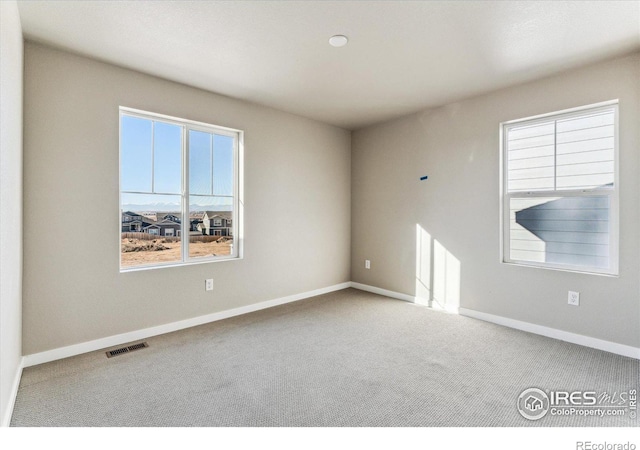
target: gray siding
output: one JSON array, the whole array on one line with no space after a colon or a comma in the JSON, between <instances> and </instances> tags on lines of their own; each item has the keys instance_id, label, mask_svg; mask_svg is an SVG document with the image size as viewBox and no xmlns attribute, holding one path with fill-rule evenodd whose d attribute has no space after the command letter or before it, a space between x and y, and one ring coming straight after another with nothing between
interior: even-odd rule
<instances>
[{"instance_id":1,"label":"gray siding","mask_svg":"<svg viewBox=\"0 0 640 450\"><path fill-rule=\"evenodd\" d=\"M554 198L511 199L510 248L510 258L514 260L545 262L568 265L586 265L599 268L608 268L610 264L610 241L609 198L604 197L570 197L558 199Z\"/></svg>"}]
</instances>

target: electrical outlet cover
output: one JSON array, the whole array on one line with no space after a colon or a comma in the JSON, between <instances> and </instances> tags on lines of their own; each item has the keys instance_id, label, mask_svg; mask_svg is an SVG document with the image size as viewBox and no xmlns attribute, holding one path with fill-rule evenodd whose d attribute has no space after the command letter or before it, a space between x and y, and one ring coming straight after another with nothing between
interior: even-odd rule
<instances>
[{"instance_id":1,"label":"electrical outlet cover","mask_svg":"<svg viewBox=\"0 0 640 450\"><path fill-rule=\"evenodd\" d=\"M575 306L579 306L579 300L580 296L579 292L569 291L568 296L568 304L571 305Z\"/></svg>"}]
</instances>

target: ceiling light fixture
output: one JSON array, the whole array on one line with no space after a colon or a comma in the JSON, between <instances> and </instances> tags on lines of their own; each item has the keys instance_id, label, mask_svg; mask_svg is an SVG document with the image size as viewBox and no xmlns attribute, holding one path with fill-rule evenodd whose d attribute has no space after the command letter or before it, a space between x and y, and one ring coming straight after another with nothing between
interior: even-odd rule
<instances>
[{"instance_id":1,"label":"ceiling light fixture","mask_svg":"<svg viewBox=\"0 0 640 450\"><path fill-rule=\"evenodd\" d=\"M329 40L330 45L334 47L342 47L346 45L348 41L347 37L343 35L333 35Z\"/></svg>"}]
</instances>

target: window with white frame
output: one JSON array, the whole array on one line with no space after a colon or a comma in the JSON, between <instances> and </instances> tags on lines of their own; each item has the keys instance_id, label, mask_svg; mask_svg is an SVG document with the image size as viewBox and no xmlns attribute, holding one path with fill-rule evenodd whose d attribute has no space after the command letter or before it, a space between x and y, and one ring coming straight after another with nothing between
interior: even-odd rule
<instances>
[{"instance_id":1,"label":"window with white frame","mask_svg":"<svg viewBox=\"0 0 640 450\"><path fill-rule=\"evenodd\" d=\"M191 231L191 220L206 213L217 212L233 217L235 226L233 236L238 236L240 167L242 131L120 107L120 216L136 215L142 217L142 225L139 233L132 233L122 225L120 268L124 270L240 258L240 243L231 237L222 240L207 236L200 231ZM166 227L164 235L178 237L170 240L159 239L158 223L168 217L181 226L178 231Z\"/></svg>"},{"instance_id":2,"label":"window with white frame","mask_svg":"<svg viewBox=\"0 0 640 450\"><path fill-rule=\"evenodd\" d=\"M618 102L613 101L504 123L501 127L502 136L503 262L550 268L614 275L618 272Z\"/></svg>"}]
</instances>

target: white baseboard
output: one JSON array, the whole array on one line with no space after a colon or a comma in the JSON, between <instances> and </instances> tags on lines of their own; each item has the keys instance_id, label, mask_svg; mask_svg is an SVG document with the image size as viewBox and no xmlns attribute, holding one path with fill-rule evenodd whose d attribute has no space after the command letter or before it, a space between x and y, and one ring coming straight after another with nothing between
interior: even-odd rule
<instances>
[{"instance_id":1,"label":"white baseboard","mask_svg":"<svg viewBox=\"0 0 640 450\"><path fill-rule=\"evenodd\" d=\"M351 287L361 290L385 296L422 305L427 305L428 300L423 298L384 289L364 284L353 282L351 282ZM456 314L458 313L458 307L443 307L437 304L433 303L428 308L436 310Z\"/></svg>"},{"instance_id":2,"label":"white baseboard","mask_svg":"<svg viewBox=\"0 0 640 450\"><path fill-rule=\"evenodd\" d=\"M9 427L10 425L15 403L17 396L23 369L24 367L24 357L22 357L17 368L11 390L9 400L9 402L6 407L5 413L3 417L2 422L0 426L5 427Z\"/></svg>"},{"instance_id":3,"label":"white baseboard","mask_svg":"<svg viewBox=\"0 0 640 450\"><path fill-rule=\"evenodd\" d=\"M464 308L459 308L459 314L465 316L520 330L564 341L632 358L640 359L640 348L612 342L564 331L552 328L521 321Z\"/></svg>"},{"instance_id":4,"label":"white baseboard","mask_svg":"<svg viewBox=\"0 0 640 450\"><path fill-rule=\"evenodd\" d=\"M112 336L39 353L24 356L20 369L21 373L23 367L28 367L77 355L119 345L232 317L280 305L351 287L361 290L413 303L424 303L423 299L413 296L355 282L346 282L324 288L232 309L158 326ZM555 329L464 308L444 308L433 307L433 309L441 309L445 312L454 313L545 336L634 358L640 359L640 348L633 347ZM20 377L18 373L15 389L16 394Z\"/></svg>"},{"instance_id":5,"label":"white baseboard","mask_svg":"<svg viewBox=\"0 0 640 450\"><path fill-rule=\"evenodd\" d=\"M373 286L368 285L355 282L351 282L351 287L361 290L377 294L410 302L415 303L416 301L416 297L384 289Z\"/></svg>"},{"instance_id":6,"label":"white baseboard","mask_svg":"<svg viewBox=\"0 0 640 450\"><path fill-rule=\"evenodd\" d=\"M21 360L14 379L10 400L0 425L4 427L9 426L16 400L23 368L123 344L236 316L352 287L361 290L413 303L424 303L423 299L413 296L355 282L346 282L324 288L262 302L167 324L108 337L39 353L24 356ZM544 336L633 358L640 359L640 348L612 342L525 322L464 308L442 310L453 313Z\"/></svg>"},{"instance_id":7,"label":"white baseboard","mask_svg":"<svg viewBox=\"0 0 640 450\"><path fill-rule=\"evenodd\" d=\"M266 301L241 307L180 321L144 329L116 335L56 349L24 356L23 361L23 366L28 367L119 345L204 324L292 302L351 287L350 281L340 284L302 293Z\"/></svg>"},{"instance_id":8,"label":"white baseboard","mask_svg":"<svg viewBox=\"0 0 640 450\"><path fill-rule=\"evenodd\" d=\"M612 353L637 359L640 359L640 348L612 342L564 331L552 328L481 312L464 308L443 308L435 305L430 308L473 318L520 330L568 342L605 351ZM351 282L351 287L361 290L405 301L424 304L424 300L413 296L355 282Z\"/></svg>"}]
</instances>

